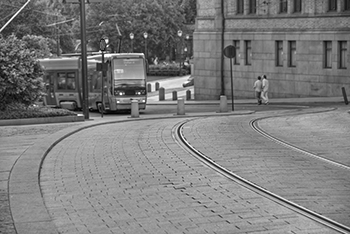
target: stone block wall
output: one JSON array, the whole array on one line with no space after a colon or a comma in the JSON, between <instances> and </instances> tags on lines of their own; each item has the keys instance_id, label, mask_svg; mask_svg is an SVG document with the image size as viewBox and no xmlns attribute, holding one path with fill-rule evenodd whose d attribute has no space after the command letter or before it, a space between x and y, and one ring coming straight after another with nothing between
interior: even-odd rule
<instances>
[{"instance_id":1,"label":"stone block wall","mask_svg":"<svg viewBox=\"0 0 350 234\"><path fill-rule=\"evenodd\" d=\"M240 51L239 55L240 65L233 65L233 81L235 98L255 98L252 86L258 75L266 74L270 79L271 87L269 92L271 97L299 97L322 96L341 96L341 87L345 87L350 93L350 11L344 11L343 0L338 0L337 12L327 12L328 0L303 0L302 13L294 14L292 9L287 13L279 14L279 1L270 0L268 5L259 5L256 15L248 14L249 0L244 0L245 9L243 14L236 15L236 0L224 0L224 15L221 14L221 0L197 0L199 8L194 37L195 89L195 99L218 99L223 91L229 99L231 94L230 62L228 58L221 59L223 47L233 44L233 40L238 40L240 45ZM339 41L347 41L347 58L346 69L338 69L339 55ZM324 68L324 41L332 41L332 68ZM288 63L289 41L296 41L296 67L290 67ZM283 66L276 66L276 40L283 41ZM245 65L245 41L251 41L251 65ZM225 26L224 33L219 30L225 17ZM288 0L288 9L293 7L293 0ZM224 62L223 79L221 69L221 62ZM257 4L262 4L263 1L257 0ZM222 34L224 38L224 45L222 46Z\"/></svg>"}]
</instances>

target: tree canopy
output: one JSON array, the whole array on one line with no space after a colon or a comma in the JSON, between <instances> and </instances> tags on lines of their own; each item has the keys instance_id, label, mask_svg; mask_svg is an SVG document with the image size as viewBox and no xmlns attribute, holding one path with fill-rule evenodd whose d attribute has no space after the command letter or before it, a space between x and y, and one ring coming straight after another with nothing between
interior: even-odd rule
<instances>
[{"instance_id":1,"label":"tree canopy","mask_svg":"<svg viewBox=\"0 0 350 234\"><path fill-rule=\"evenodd\" d=\"M131 52L130 32L135 35L133 43L135 52L144 52L145 40L142 33L147 32L149 36L147 40L148 52L150 56L154 55L159 57L163 57L172 53L179 41L176 33L180 29L186 33L186 24L193 24L196 14L196 0L106 0L101 3L92 3L86 5L86 23L87 38L93 50L98 50L98 41L103 36L108 36L115 51L119 46L118 42L121 38L121 52ZM79 4L62 4L61 1L53 0L36 0L30 2L22 11L5 29L1 34L6 37L14 33L18 39L26 35L33 35L42 36L50 39L50 53L55 54L60 52L58 48L64 53L73 53L76 45L76 41L80 41L80 13ZM0 26L4 25L28 0L11 1L13 0L0 0ZM118 28L120 32L119 36Z\"/></svg>"}]
</instances>

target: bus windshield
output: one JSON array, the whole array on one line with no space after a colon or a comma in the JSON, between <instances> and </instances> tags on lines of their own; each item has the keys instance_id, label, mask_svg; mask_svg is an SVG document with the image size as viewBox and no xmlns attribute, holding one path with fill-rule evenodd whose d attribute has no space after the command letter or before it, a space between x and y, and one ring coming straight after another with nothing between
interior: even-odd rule
<instances>
[{"instance_id":1,"label":"bus windshield","mask_svg":"<svg viewBox=\"0 0 350 234\"><path fill-rule=\"evenodd\" d=\"M113 71L114 87L117 88L122 88L141 87L145 87L145 68L143 59L137 58L128 58L126 59L121 58L117 59L113 59Z\"/></svg>"}]
</instances>

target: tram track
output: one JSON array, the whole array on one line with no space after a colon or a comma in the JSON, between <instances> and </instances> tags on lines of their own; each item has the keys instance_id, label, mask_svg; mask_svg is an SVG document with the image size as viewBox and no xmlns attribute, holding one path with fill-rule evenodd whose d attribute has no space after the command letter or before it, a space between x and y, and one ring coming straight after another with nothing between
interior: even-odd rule
<instances>
[{"instance_id":1,"label":"tram track","mask_svg":"<svg viewBox=\"0 0 350 234\"><path fill-rule=\"evenodd\" d=\"M350 233L350 227L344 225L325 216L319 214L296 203L286 199L244 178L213 161L210 157L204 154L191 145L184 135L183 131L184 125L190 121L196 120L194 119L181 122L174 127L172 133L174 139L181 147L206 165L229 179L254 192L264 197L277 203L282 206L292 210L331 229L343 234ZM341 168L350 169L348 166L331 160L326 159L307 151L297 147L270 135L262 130L258 125L258 121L265 118L258 118L250 121L250 127L251 127L260 134L269 139L284 146L318 159Z\"/></svg>"},{"instance_id":2,"label":"tram track","mask_svg":"<svg viewBox=\"0 0 350 234\"><path fill-rule=\"evenodd\" d=\"M258 122L265 119L272 118L270 117L263 117L265 118L260 118L250 121L250 125L252 129L253 129L264 137L273 141L279 144L289 148L293 150L304 154L308 156L327 163L332 165L343 169L350 170L349 166L339 162L322 157L316 154L301 148L282 140L277 138L270 134L269 134L260 128Z\"/></svg>"}]
</instances>

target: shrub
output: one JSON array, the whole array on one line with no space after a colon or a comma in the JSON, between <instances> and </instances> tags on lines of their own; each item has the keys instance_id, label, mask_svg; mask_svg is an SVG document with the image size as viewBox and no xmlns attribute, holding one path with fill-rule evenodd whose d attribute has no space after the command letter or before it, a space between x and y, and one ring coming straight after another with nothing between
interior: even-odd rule
<instances>
[{"instance_id":1,"label":"shrub","mask_svg":"<svg viewBox=\"0 0 350 234\"><path fill-rule=\"evenodd\" d=\"M43 95L45 95L43 91L44 87L42 79L43 75L43 72L39 63L37 60L37 51L28 49L28 42L17 39L14 35L12 35L5 39L0 35L0 110L5 110L7 106L16 103L20 103L26 106L30 106Z\"/></svg>"},{"instance_id":2,"label":"shrub","mask_svg":"<svg viewBox=\"0 0 350 234\"><path fill-rule=\"evenodd\" d=\"M34 118L47 117L68 116L74 116L78 115L74 112L64 109L55 109L47 107L34 105L28 107L23 105L24 104L17 103L15 104L8 105L6 109L0 112L0 119L15 119Z\"/></svg>"}]
</instances>

